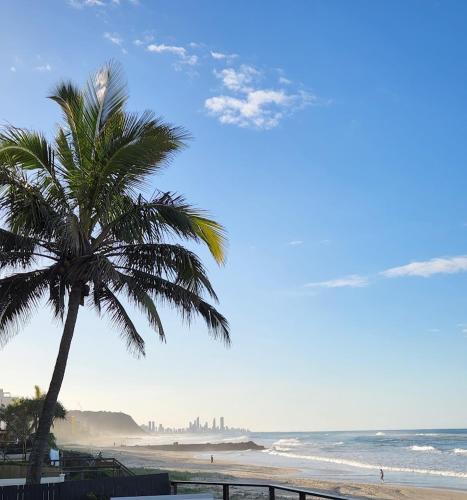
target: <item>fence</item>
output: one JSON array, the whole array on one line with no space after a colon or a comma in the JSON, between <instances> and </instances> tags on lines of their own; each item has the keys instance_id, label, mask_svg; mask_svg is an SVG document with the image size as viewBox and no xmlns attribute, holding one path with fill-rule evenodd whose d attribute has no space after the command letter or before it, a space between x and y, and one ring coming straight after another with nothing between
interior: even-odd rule
<instances>
[{"instance_id":1,"label":"fence","mask_svg":"<svg viewBox=\"0 0 467 500\"><path fill-rule=\"evenodd\" d=\"M224 482L187 481L186 481L171 481L173 489L173 493L177 495L178 485L207 486L216 486L222 488L222 500L230 500L230 491L231 487L238 488L255 488L266 490L270 500L276 500L276 491L281 491L291 493L296 493L299 500L316 499L341 500L349 500L344 497L332 494L301 489L287 486L273 484L251 483L240 483L234 482L230 483Z\"/></svg>"},{"instance_id":2,"label":"fence","mask_svg":"<svg viewBox=\"0 0 467 500\"><path fill-rule=\"evenodd\" d=\"M107 499L111 497L130 496L169 495L173 486L173 494L177 494L178 485L185 485L200 486L204 488L211 486L222 487L222 500L229 500L231 488L251 488L266 490L270 500L276 500L276 492L284 492L296 494L299 500L323 499L334 500L348 500L343 497L337 495L272 484L254 483L239 483L191 481L170 481L167 473L158 474L122 477L113 477L94 480L68 481L61 483L52 483L36 485L14 486L0 487L0 500L81 500L92 499L96 500Z\"/></svg>"},{"instance_id":3,"label":"fence","mask_svg":"<svg viewBox=\"0 0 467 500\"><path fill-rule=\"evenodd\" d=\"M53 483L36 485L14 486L0 487L0 500L66 500L107 499L113 496L142 496L170 494L171 488L168 474L158 474L122 477L113 477L94 480L68 481L61 483Z\"/></svg>"}]
</instances>

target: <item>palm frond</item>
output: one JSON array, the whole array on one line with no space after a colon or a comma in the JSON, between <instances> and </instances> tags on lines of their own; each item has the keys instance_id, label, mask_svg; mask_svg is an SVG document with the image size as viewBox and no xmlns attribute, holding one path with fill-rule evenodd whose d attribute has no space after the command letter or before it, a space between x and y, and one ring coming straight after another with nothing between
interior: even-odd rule
<instances>
[{"instance_id":1,"label":"palm frond","mask_svg":"<svg viewBox=\"0 0 467 500\"><path fill-rule=\"evenodd\" d=\"M145 314L151 326L156 332L158 334L161 341L165 341L165 332L159 315L156 307L152 299L145 290L135 279L122 273L118 273L119 281L113 285L118 292L123 291L130 300L132 302L138 307L143 314Z\"/></svg>"},{"instance_id":2,"label":"palm frond","mask_svg":"<svg viewBox=\"0 0 467 500\"><path fill-rule=\"evenodd\" d=\"M0 228L0 269L10 266L14 267L18 266L22 268L26 268L34 262L34 257L35 251L38 245L38 241L32 238L23 237L6 230Z\"/></svg>"},{"instance_id":3,"label":"palm frond","mask_svg":"<svg viewBox=\"0 0 467 500\"><path fill-rule=\"evenodd\" d=\"M101 221L102 230L96 239L95 245L97 246L104 242L109 237L114 241L121 241L128 243L159 242L164 235L173 235L173 236L205 243L218 264L224 262L226 241L224 228L216 222L206 217L203 211L198 210L188 204L182 196L175 196L170 193L162 193L147 201L140 195L136 201L132 201L129 197L123 197L121 201L126 203L117 204L108 210L105 220Z\"/></svg>"},{"instance_id":4,"label":"palm frond","mask_svg":"<svg viewBox=\"0 0 467 500\"><path fill-rule=\"evenodd\" d=\"M49 283L50 269L46 268L25 273L16 274L0 280L0 345L4 345L17 331L18 327L22 325L31 315L31 311L38 305L38 302L47 288Z\"/></svg>"},{"instance_id":5,"label":"palm frond","mask_svg":"<svg viewBox=\"0 0 467 500\"><path fill-rule=\"evenodd\" d=\"M177 244L155 243L142 244L124 245L120 247L116 247L108 249L108 254L115 257L117 264L121 265L130 269L134 269L153 274L167 277L196 294L200 295L206 292L215 300L219 300L210 282L205 269L202 263L196 254Z\"/></svg>"},{"instance_id":6,"label":"palm frond","mask_svg":"<svg viewBox=\"0 0 467 500\"><path fill-rule=\"evenodd\" d=\"M169 281L158 276L155 276L148 273L132 269L124 269L139 285L146 290L158 300L175 308L187 321L191 321L193 315L199 315L204 319L209 331L214 338L220 338L225 344L229 345L231 340L228 322L225 317L221 314L212 306L202 299L201 297L180 285Z\"/></svg>"},{"instance_id":7,"label":"palm frond","mask_svg":"<svg viewBox=\"0 0 467 500\"><path fill-rule=\"evenodd\" d=\"M145 356L145 342L138 332L134 324L123 306L118 299L106 285L102 285L100 289L96 291L96 295L101 304L100 309L104 309L109 316L112 322L119 330L123 339L125 340L128 350L138 356Z\"/></svg>"},{"instance_id":8,"label":"palm frond","mask_svg":"<svg viewBox=\"0 0 467 500\"><path fill-rule=\"evenodd\" d=\"M91 77L83 93L84 105L84 114L89 124L93 126L93 141L95 143L106 124L116 113L121 112L128 98L126 84L123 78L123 72L121 66L115 62L111 61L97 71L95 75Z\"/></svg>"}]
</instances>

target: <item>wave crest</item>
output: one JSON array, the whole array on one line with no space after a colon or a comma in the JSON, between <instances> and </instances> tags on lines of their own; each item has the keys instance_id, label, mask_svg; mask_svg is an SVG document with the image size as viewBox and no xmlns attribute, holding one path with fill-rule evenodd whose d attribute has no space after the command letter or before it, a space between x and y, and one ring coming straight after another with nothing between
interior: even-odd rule
<instances>
[{"instance_id":1,"label":"wave crest","mask_svg":"<svg viewBox=\"0 0 467 500\"><path fill-rule=\"evenodd\" d=\"M413 451L436 451L436 448L432 447L434 446L426 445L420 445L422 446L416 445L414 445L409 448Z\"/></svg>"},{"instance_id":2,"label":"wave crest","mask_svg":"<svg viewBox=\"0 0 467 500\"><path fill-rule=\"evenodd\" d=\"M302 444L298 439L292 438L283 438L273 443L273 447L275 448L280 447L297 447L302 445Z\"/></svg>"},{"instance_id":3,"label":"wave crest","mask_svg":"<svg viewBox=\"0 0 467 500\"><path fill-rule=\"evenodd\" d=\"M268 450L269 454L278 456L322 462L345 465L365 469L378 470L382 468L386 471L412 473L439 476L461 478L467 478L467 473L447 470L423 469L403 467L397 467L369 464L352 460L344 459L337 459L325 457L308 455L302 455L291 453L287 453L277 452L273 450Z\"/></svg>"}]
</instances>

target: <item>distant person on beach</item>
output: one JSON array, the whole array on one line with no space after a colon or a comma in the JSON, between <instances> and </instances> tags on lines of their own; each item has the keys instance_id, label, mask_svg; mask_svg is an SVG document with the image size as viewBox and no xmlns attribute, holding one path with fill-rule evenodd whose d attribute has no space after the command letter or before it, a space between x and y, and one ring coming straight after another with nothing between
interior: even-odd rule
<instances>
[{"instance_id":1,"label":"distant person on beach","mask_svg":"<svg viewBox=\"0 0 467 500\"><path fill-rule=\"evenodd\" d=\"M210 458L211 464L214 462L214 458L212 454Z\"/></svg>"},{"instance_id":2,"label":"distant person on beach","mask_svg":"<svg viewBox=\"0 0 467 500\"><path fill-rule=\"evenodd\" d=\"M380 470L380 476L381 482L384 482L384 472L382 468Z\"/></svg>"}]
</instances>

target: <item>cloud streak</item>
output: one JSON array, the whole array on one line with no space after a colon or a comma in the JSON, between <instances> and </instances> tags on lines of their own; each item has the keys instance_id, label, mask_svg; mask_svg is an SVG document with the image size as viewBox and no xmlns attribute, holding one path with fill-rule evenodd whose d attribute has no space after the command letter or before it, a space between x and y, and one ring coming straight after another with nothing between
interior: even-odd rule
<instances>
[{"instance_id":1,"label":"cloud streak","mask_svg":"<svg viewBox=\"0 0 467 500\"><path fill-rule=\"evenodd\" d=\"M336 279L326 281L306 283L305 287L335 288L342 288L346 287L355 288L360 288L365 287L369 285L369 281L367 277L361 276L355 274Z\"/></svg>"},{"instance_id":2,"label":"cloud streak","mask_svg":"<svg viewBox=\"0 0 467 500\"><path fill-rule=\"evenodd\" d=\"M215 51L210 51L211 57L216 60L229 60L229 61L238 57L238 55L236 54L227 54Z\"/></svg>"},{"instance_id":3,"label":"cloud streak","mask_svg":"<svg viewBox=\"0 0 467 500\"><path fill-rule=\"evenodd\" d=\"M67 0L70 6L77 9L81 9L87 7L95 7L104 8L112 6L116 7L120 6L121 2L120 0ZM129 0L129 4L137 5L139 4L139 0Z\"/></svg>"},{"instance_id":4,"label":"cloud streak","mask_svg":"<svg viewBox=\"0 0 467 500\"><path fill-rule=\"evenodd\" d=\"M158 54L170 54L176 56L178 59L179 63L186 64L192 66L196 65L198 61L198 56L188 53L185 47L179 46L170 45L162 44L156 44L152 43L147 46L147 51Z\"/></svg>"},{"instance_id":5,"label":"cloud streak","mask_svg":"<svg viewBox=\"0 0 467 500\"><path fill-rule=\"evenodd\" d=\"M49 63L45 63L47 64L36 66L34 69L39 72L50 72L52 69L51 65Z\"/></svg>"},{"instance_id":6,"label":"cloud streak","mask_svg":"<svg viewBox=\"0 0 467 500\"><path fill-rule=\"evenodd\" d=\"M112 43L116 45L121 47L123 43L123 39L116 33L105 32L103 35L103 37Z\"/></svg>"},{"instance_id":7,"label":"cloud streak","mask_svg":"<svg viewBox=\"0 0 467 500\"><path fill-rule=\"evenodd\" d=\"M452 274L467 271L467 255L460 256L435 258L425 261L412 262L406 265L391 268L379 273L386 278L393 278L409 276L429 277L436 274Z\"/></svg>"},{"instance_id":8,"label":"cloud streak","mask_svg":"<svg viewBox=\"0 0 467 500\"><path fill-rule=\"evenodd\" d=\"M433 258L425 261L417 261L404 265L387 269L378 273L377 276L389 279L408 277L419 277L428 278L434 275L441 274L454 274L463 272L467 272L467 255L460 255L462 256L444 257ZM304 287L338 288L343 287L367 287L370 283L369 278L354 274L345 277L326 281L307 283ZM297 243L289 242L290 246ZM466 334L467 332L467 324L466 326Z\"/></svg>"}]
</instances>

